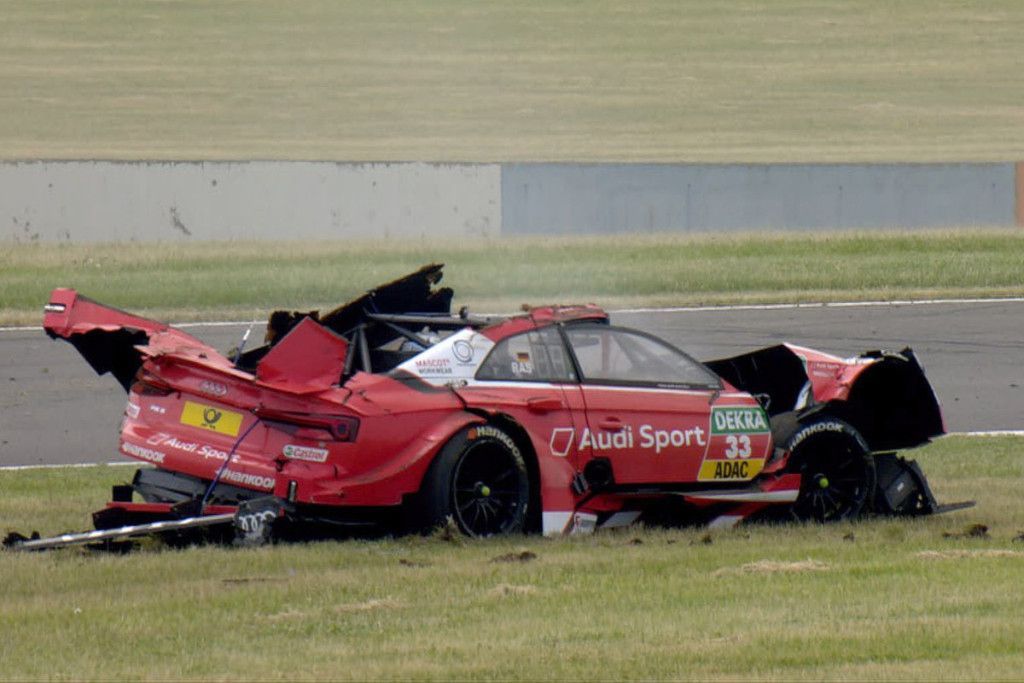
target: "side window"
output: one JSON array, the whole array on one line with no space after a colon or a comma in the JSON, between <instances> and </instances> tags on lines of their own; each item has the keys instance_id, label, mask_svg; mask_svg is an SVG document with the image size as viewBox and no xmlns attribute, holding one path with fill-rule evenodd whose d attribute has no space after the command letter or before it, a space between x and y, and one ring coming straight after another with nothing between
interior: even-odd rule
<instances>
[{"instance_id":1,"label":"side window","mask_svg":"<svg viewBox=\"0 0 1024 683\"><path fill-rule=\"evenodd\" d=\"M713 373L700 363L665 343L646 335L608 327L607 326L567 326L566 332L585 380L612 382L694 386L703 388L720 387L720 381Z\"/></svg>"},{"instance_id":2,"label":"side window","mask_svg":"<svg viewBox=\"0 0 1024 683\"><path fill-rule=\"evenodd\" d=\"M504 339L495 346L480 367L475 376L477 380L504 381L576 381L575 373L557 330L553 326L527 332Z\"/></svg>"}]
</instances>

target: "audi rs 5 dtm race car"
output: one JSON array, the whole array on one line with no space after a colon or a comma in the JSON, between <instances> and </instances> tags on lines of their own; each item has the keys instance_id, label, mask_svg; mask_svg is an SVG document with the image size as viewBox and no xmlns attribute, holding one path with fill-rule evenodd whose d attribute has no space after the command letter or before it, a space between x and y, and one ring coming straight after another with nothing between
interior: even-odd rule
<instances>
[{"instance_id":1,"label":"audi rs 5 dtm race car","mask_svg":"<svg viewBox=\"0 0 1024 683\"><path fill-rule=\"evenodd\" d=\"M537 307L509 317L479 318L450 312L452 290L438 287L443 266L432 265L374 290L326 314L277 311L269 319L265 346L226 356L179 329L110 308L66 288L53 290L43 324L49 336L69 340L99 374L110 372L129 392L119 439L121 453L144 463L129 485L114 486L113 500L93 517L97 531L62 537L64 545L155 532L178 535L196 526L228 526L226 536L251 541L377 525L389 529L421 530L452 521L467 535L583 532L635 522L732 524L755 515L831 522L865 513L922 514L940 511L919 468L894 452L920 445L945 432L938 402L912 351L877 351L846 359L786 344L703 364L649 333L609 325L609 314L594 305ZM61 546L60 538L33 542L13 534L6 544L24 548Z\"/></svg>"}]
</instances>

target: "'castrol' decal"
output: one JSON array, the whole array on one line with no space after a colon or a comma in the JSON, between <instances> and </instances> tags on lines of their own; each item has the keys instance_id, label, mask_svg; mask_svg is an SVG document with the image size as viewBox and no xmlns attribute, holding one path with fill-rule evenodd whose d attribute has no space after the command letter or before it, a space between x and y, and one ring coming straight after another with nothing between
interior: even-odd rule
<instances>
[{"instance_id":1,"label":"'castrol' decal","mask_svg":"<svg viewBox=\"0 0 1024 683\"><path fill-rule=\"evenodd\" d=\"M764 466L770 444L770 426L766 415L760 407L743 406L739 407L714 407L711 412L709 445L698 474L698 481L733 480L749 480L756 476Z\"/></svg>"},{"instance_id":2,"label":"'castrol' decal","mask_svg":"<svg viewBox=\"0 0 1024 683\"><path fill-rule=\"evenodd\" d=\"M321 463L326 462L330 452L324 448L319 448L304 446L293 444L284 445L282 453L285 457L290 459Z\"/></svg>"}]
</instances>

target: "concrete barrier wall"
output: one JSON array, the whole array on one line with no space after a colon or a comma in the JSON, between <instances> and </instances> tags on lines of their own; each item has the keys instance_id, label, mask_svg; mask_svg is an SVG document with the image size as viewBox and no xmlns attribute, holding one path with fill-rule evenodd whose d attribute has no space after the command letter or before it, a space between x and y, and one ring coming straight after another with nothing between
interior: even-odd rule
<instances>
[{"instance_id":1,"label":"concrete barrier wall","mask_svg":"<svg viewBox=\"0 0 1024 683\"><path fill-rule=\"evenodd\" d=\"M1010 164L778 165L600 164L475 164L284 162L39 162L0 162L0 241L124 241L378 237L385 239L490 237L531 234L601 234L626 232L968 226L1006 226L1024 223L1024 166Z\"/></svg>"},{"instance_id":2,"label":"concrete barrier wall","mask_svg":"<svg viewBox=\"0 0 1024 683\"><path fill-rule=\"evenodd\" d=\"M500 229L500 169L499 165L453 164L351 164L324 162L283 162L133 163L76 161L0 163L0 236L16 241L124 241L373 237L386 238L496 236Z\"/></svg>"},{"instance_id":3,"label":"concrete barrier wall","mask_svg":"<svg viewBox=\"0 0 1024 683\"><path fill-rule=\"evenodd\" d=\"M1015 165L1009 164L831 165L621 165L599 164L506 164L502 170L502 230L504 234L566 234L665 231L970 226L1015 224Z\"/></svg>"}]
</instances>

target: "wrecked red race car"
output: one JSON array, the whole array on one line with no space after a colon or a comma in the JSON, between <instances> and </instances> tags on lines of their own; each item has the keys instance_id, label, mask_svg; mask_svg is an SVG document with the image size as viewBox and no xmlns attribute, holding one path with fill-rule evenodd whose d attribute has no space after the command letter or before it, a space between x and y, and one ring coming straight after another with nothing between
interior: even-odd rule
<instances>
[{"instance_id":1,"label":"wrecked red race car","mask_svg":"<svg viewBox=\"0 0 1024 683\"><path fill-rule=\"evenodd\" d=\"M938 402L912 350L867 353L849 360L787 344L704 364L645 332L611 326L606 312L592 305L537 307L514 316L480 318L451 312L452 290L438 287L443 266L434 264L374 290L326 314L277 311L269 317L265 346L225 355L183 331L99 304L69 289L55 289L45 309L45 331L70 342L100 375L109 371L129 393L120 434L120 453L145 463L129 485L115 485L111 502L93 516L97 531L49 539L8 538L7 546L28 549L119 539L147 533L185 534L199 527L242 542L336 534L359 529L424 530L452 521L468 536L536 532L554 534L585 532L637 522L729 526L752 516L830 522L869 513L921 515L941 511L918 465L895 455L945 432Z\"/></svg>"}]
</instances>

